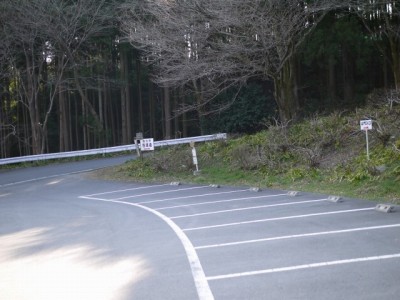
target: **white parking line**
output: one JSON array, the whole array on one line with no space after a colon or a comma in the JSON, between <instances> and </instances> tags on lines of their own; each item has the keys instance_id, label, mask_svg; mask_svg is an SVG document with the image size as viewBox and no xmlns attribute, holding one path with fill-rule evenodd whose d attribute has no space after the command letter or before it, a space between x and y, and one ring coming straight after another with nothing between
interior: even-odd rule
<instances>
[{"instance_id":1,"label":"white parking line","mask_svg":"<svg viewBox=\"0 0 400 300\"><path fill-rule=\"evenodd\" d=\"M150 196L159 194L163 194L168 193L185 191L190 190L200 189L204 188L208 188L208 186L201 186L197 187L194 187L177 189L164 191L149 193L142 194L136 195L127 196L118 198L114 198L113 200L122 200L135 198L145 196ZM143 201L142 203L144 203Z\"/></svg>"},{"instance_id":2,"label":"white parking line","mask_svg":"<svg viewBox=\"0 0 400 300\"><path fill-rule=\"evenodd\" d=\"M225 275L211 276L205 278L209 281L235 278L239 277L260 275L265 274L281 272L294 271L298 270L316 268L347 264L374 261L392 259L396 259L400 258L400 252L395 254L377 256L365 257L350 259L332 261L316 263L309 264L299 265L288 267L276 268L261 270L247 272L235 273Z\"/></svg>"},{"instance_id":3,"label":"white parking line","mask_svg":"<svg viewBox=\"0 0 400 300\"><path fill-rule=\"evenodd\" d=\"M140 208L145 210L161 218L164 222L168 224L178 237L184 247L191 269L197 291L200 300L213 300L214 298L208 283L205 276L204 271L201 264L196 251L188 237L186 235L174 222L164 215L152 209L142 205L134 203L112 200L89 198L86 196L81 196L80 198L88 199L98 201L128 205Z\"/></svg>"},{"instance_id":4,"label":"white parking line","mask_svg":"<svg viewBox=\"0 0 400 300\"><path fill-rule=\"evenodd\" d=\"M283 194L269 195L267 195L251 197L247 197L231 199L227 200L219 200L215 201L215 200L192 204L178 205L174 206L164 207L156 209L157 210L163 210L179 208L194 206L209 205L221 203L225 203L238 201L251 200L255 199L268 198L282 196L287 196L287 193Z\"/></svg>"},{"instance_id":5,"label":"white parking line","mask_svg":"<svg viewBox=\"0 0 400 300\"><path fill-rule=\"evenodd\" d=\"M211 229L225 227L241 225L257 223L264 222L273 221L277 221L291 219L304 218L316 216L328 215L346 213L358 212L362 211L373 210L376 208L374 207L369 207L371 208L367 208L348 210L335 211L331 212L317 213L301 215L297 215L284 217L271 218L265 219L260 219L248 221L238 222L229 223L214 225L198 227L188 228L182 230L184 231L191 231L207 229Z\"/></svg>"},{"instance_id":6,"label":"white parking line","mask_svg":"<svg viewBox=\"0 0 400 300\"><path fill-rule=\"evenodd\" d=\"M169 218L173 219L178 219L182 218L195 217L209 215L225 213L240 211L250 210L255 209L265 208L283 206L296 205L310 203L318 202L322 202L327 200L327 197L326 199L310 200L294 202L289 202L276 204L264 205L248 207L240 208L225 210L213 211L209 212L201 213L187 215L183 215L171 217Z\"/></svg>"},{"instance_id":7,"label":"white parking line","mask_svg":"<svg viewBox=\"0 0 400 300\"><path fill-rule=\"evenodd\" d=\"M145 186L133 188L117 190L106 192L98 193L84 196L87 197L89 197L102 195L106 195L111 194L124 192L138 190L151 188L164 186L171 185L169 184L161 184L159 185Z\"/></svg>"},{"instance_id":8,"label":"white parking line","mask_svg":"<svg viewBox=\"0 0 400 300\"><path fill-rule=\"evenodd\" d=\"M317 232L304 234L292 235L282 236L267 238L248 240L235 242L215 244L200 246L195 247L196 250L222 247L231 246L241 245L245 244L256 243L272 241L290 239L310 237L321 236L325 235L338 234L355 232L375 230L393 228L400 227L400 224L392 224L390 225L374 226L368 227L364 227L348 229L331 231Z\"/></svg>"},{"instance_id":9,"label":"white parking line","mask_svg":"<svg viewBox=\"0 0 400 300\"><path fill-rule=\"evenodd\" d=\"M235 191L230 191L215 193L210 193L197 195L185 196L170 198L158 200L154 200L150 201L139 202L140 204L144 204L153 203L170 201L175 200L192 198L196 198L210 196L225 194L229 194L234 193L247 191L249 190L239 190Z\"/></svg>"}]
</instances>

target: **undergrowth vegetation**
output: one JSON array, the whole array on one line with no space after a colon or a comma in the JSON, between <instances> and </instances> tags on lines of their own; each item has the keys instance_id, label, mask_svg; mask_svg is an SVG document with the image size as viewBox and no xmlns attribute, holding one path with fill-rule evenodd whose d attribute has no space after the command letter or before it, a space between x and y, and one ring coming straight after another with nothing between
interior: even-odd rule
<instances>
[{"instance_id":1,"label":"undergrowth vegetation","mask_svg":"<svg viewBox=\"0 0 400 300\"><path fill-rule=\"evenodd\" d=\"M140 159L128 163L114 170L114 176L139 180L165 181L172 180L200 183L212 183L290 189L326 193L334 193L338 195L388 201L400 204L400 106L387 105L374 103L353 112L343 111L324 116L315 116L303 122L294 124L267 124L267 129L252 135L231 138L226 141L219 141L196 145L201 171L201 175L193 176L195 168L192 162L191 149L187 145L161 149ZM372 118L374 129L369 131L370 159L366 156L366 133L360 130L359 120Z\"/></svg>"}]
</instances>

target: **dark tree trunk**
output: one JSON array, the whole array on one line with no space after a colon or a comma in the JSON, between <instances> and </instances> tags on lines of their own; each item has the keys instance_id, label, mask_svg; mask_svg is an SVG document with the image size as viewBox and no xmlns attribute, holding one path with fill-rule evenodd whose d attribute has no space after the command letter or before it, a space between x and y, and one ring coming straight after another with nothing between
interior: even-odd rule
<instances>
[{"instance_id":1,"label":"dark tree trunk","mask_svg":"<svg viewBox=\"0 0 400 300\"><path fill-rule=\"evenodd\" d=\"M155 102L154 89L154 85L150 80L149 82L149 106L150 126L150 131L151 137L152 137L156 139L157 138L156 131L156 119Z\"/></svg>"},{"instance_id":2,"label":"dark tree trunk","mask_svg":"<svg viewBox=\"0 0 400 300\"><path fill-rule=\"evenodd\" d=\"M197 108L198 122L201 136L202 135L204 135L203 122L203 107L204 103L203 94L203 85L200 78L199 83L195 80L193 82L194 89Z\"/></svg>"},{"instance_id":3,"label":"dark tree trunk","mask_svg":"<svg viewBox=\"0 0 400 300\"><path fill-rule=\"evenodd\" d=\"M287 60L278 76L274 80L275 94L275 98L278 108L281 122L287 122L291 120L297 120L299 116L299 101L298 97L297 72L296 63L294 57L292 57Z\"/></svg>"},{"instance_id":4,"label":"dark tree trunk","mask_svg":"<svg viewBox=\"0 0 400 300\"><path fill-rule=\"evenodd\" d=\"M335 58L333 54L330 54L328 58L328 77L327 81L328 89L328 98L327 96L328 101L327 105L329 109L330 108L334 106L336 101L337 96L336 95L336 76L335 67L336 63Z\"/></svg>"},{"instance_id":5,"label":"dark tree trunk","mask_svg":"<svg viewBox=\"0 0 400 300\"><path fill-rule=\"evenodd\" d=\"M139 123L140 132L144 132L144 115L143 102L141 82L141 62L139 57L137 57L136 60L136 67L137 87L138 94L139 110L139 115L140 125Z\"/></svg>"},{"instance_id":6,"label":"dark tree trunk","mask_svg":"<svg viewBox=\"0 0 400 300\"><path fill-rule=\"evenodd\" d=\"M389 39L390 48L392 61L392 68L394 80L395 88L396 90L400 90L400 38L398 38L391 36Z\"/></svg>"},{"instance_id":7,"label":"dark tree trunk","mask_svg":"<svg viewBox=\"0 0 400 300\"><path fill-rule=\"evenodd\" d=\"M174 115L174 134L175 138L181 138L181 134L179 126L179 122L180 118L177 114L175 117ZM174 96L173 99L173 103L174 109L172 109L176 112L178 108L179 104L180 96L179 90L175 90Z\"/></svg>"},{"instance_id":8,"label":"dark tree trunk","mask_svg":"<svg viewBox=\"0 0 400 300\"><path fill-rule=\"evenodd\" d=\"M59 94L59 151L61 152L70 151L71 149L69 141L70 141L69 126L69 119L68 121L69 114L67 102L64 91L60 91Z\"/></svg>"},{"instance_id":9,"label":"dark tree trunk","mask_svg":"<svg viewBox=\"0 0 400 300\"><path fill-rule=\"evenodd\" d=\"M132 135L131 97L131 95L129 80L129 59L128 50L124 45L120 49L120 57L121 79L121 108L122 144L131 144L133 136Z\"/></svg>"},{"instance_id":10,"label":"dark tree trunk","mask_svg":"<svg viewBox=\"0 0 400 300\"><path fill-rule=\"evenodd\" d=\"M164 87L164 116L165 130L164 139L171 139L172 136L171 131L171 109L170 96L170 92L168 87Z\"/></svg>"},{"instance_id":11,"label":"dark tree trunk","mask_svg":"<svg viewBox=\"0 0 400 300\"><path fill-rule=\"evenodd\" d=\"M342 49L343 55L342 59L343 67L343 95L345 103L349 103L353 102L354 98L354 62L349 51L346 46L343 46Z\"/></svg>"},{"instance_id":12,"label":"dark tree trunk","mask_svg":"<svg viewBox=\"0 0 400 300\"><path fill-rule=\"evenodd\" d=\"M37 79L35 75L37 71L36 70L35 63L26 55L26 64L25 68L26 72L26 94L30 119L31 130L32 140L32 150L33 154L41 154L42 144L42 130L40 120L40 116L38 102L38 97L36 87L36 81Z\"/></svg>"}]
</instances>

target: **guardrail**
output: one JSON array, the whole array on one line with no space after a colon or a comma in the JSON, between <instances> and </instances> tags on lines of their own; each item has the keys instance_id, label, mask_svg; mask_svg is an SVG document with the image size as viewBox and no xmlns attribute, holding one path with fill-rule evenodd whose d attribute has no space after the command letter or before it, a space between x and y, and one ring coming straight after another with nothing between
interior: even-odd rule
<instances>
[{"instance_id":1,"label":"guardrail","mask_svg":"<svg viewBox=\"0 0 400 300\"><path fill-rule=\"evenodd\" d=\"M97 155L101 154L102 155L113 153L128 151L132 151L136 150L136 144L131 144L129 145L117 146L113 147L85 150L65 152L44 154L25 156L0 159L0 165L3 165L17 163L28 162L45 160L66 158L84 156ZM217 140L222 140L227 138L227 133L220 133L218 134L201 136L167 140L155 141L154 144L155 147L159 147L176 145L189 143L192 142L203 142Z\"/></svg>"}]
</instances>

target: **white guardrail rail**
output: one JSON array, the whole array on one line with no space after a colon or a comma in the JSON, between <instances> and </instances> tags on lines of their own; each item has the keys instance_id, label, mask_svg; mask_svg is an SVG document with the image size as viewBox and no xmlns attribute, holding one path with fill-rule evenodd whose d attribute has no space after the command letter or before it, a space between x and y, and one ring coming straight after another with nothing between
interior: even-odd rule
<instances>
[{"instance_id":1,"label":"white guardrail rail","mask_svg":"<svg viewBox=\"0 0 400 300\"><path fill-rule=\"evenodd\" d=\"M65 152L35 155L16 157L0 159L0 165L3 165L17 163L28 162L45 160L66 158L83 156L98 155L128 151L132 151L136 150L136 144L131 144L129 145L117 146L113 147L85 150ZM185 144L192 142L202 142L218 140L223 140L227 138L226 132L217 134L185 138L175 139L156 141L154 143L154 147L158 147L169 146L174 145Z\"/></svg>"}]
</instances>

